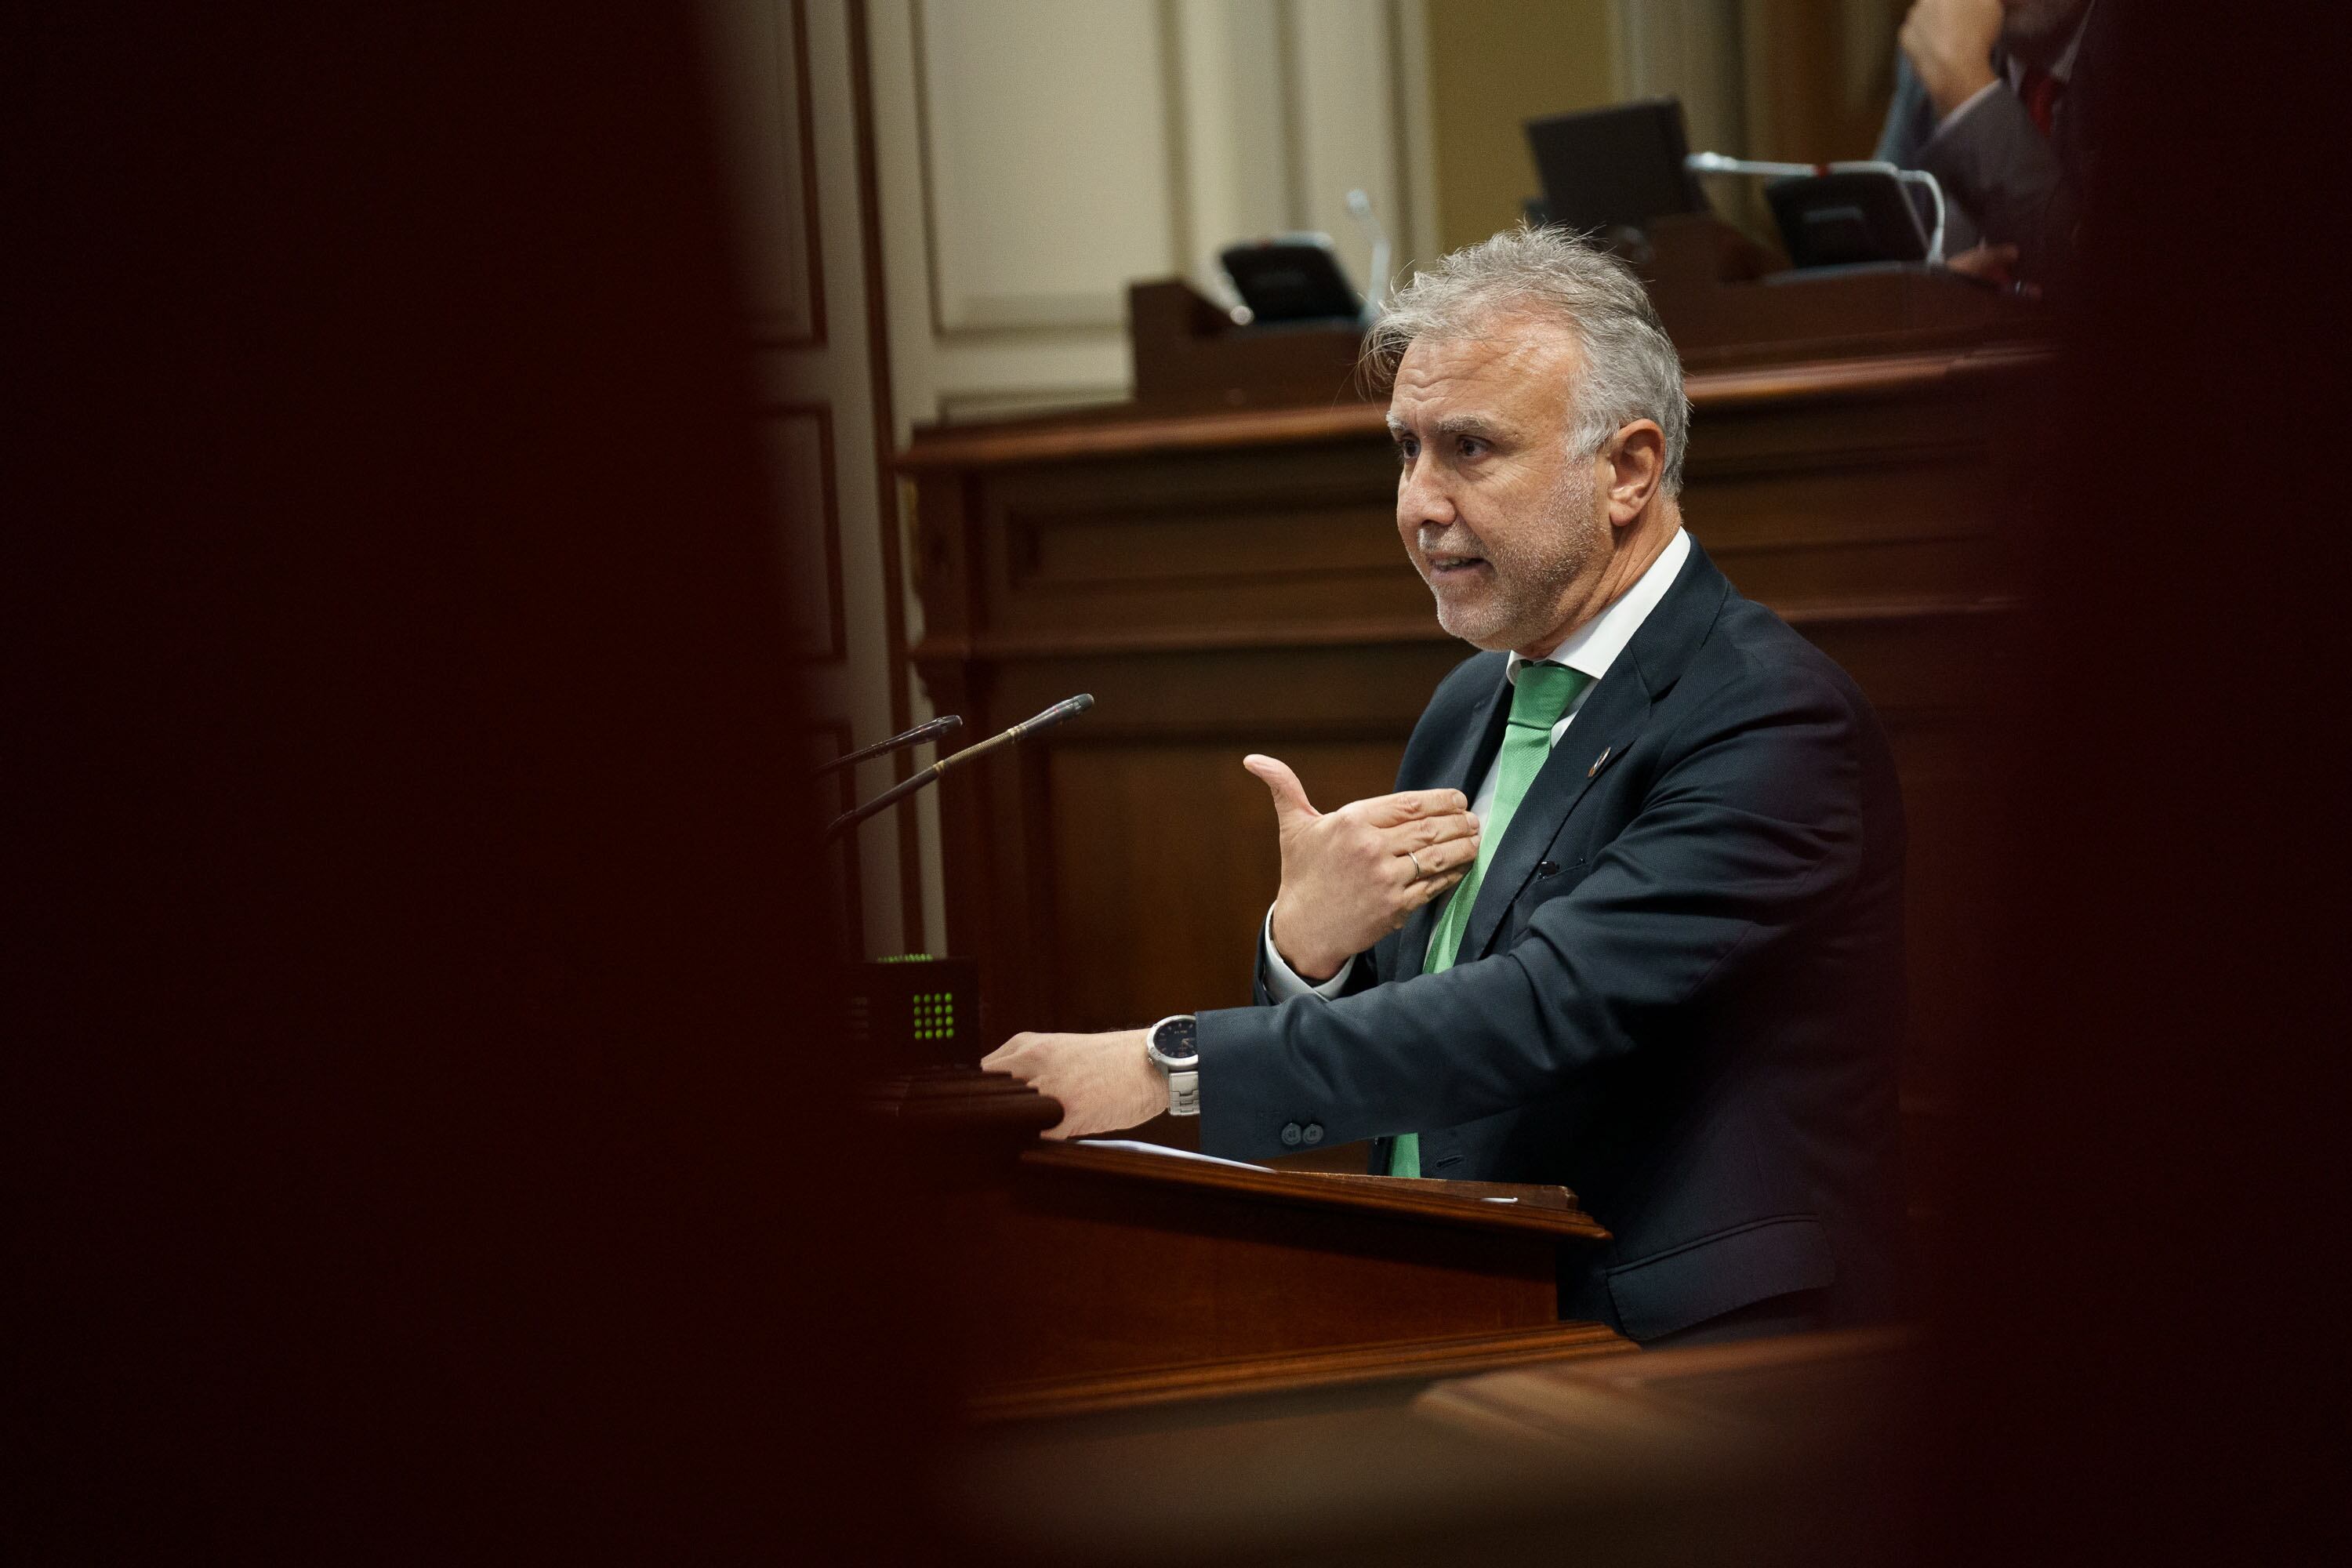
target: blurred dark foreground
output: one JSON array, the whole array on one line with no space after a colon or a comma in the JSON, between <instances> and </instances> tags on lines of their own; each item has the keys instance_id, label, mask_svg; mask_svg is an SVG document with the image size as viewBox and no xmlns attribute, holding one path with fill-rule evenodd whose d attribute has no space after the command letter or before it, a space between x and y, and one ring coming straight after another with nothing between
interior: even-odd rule
<instances>
[{"instance_id":1,"label":"blurred dark foreground","mask_svg":"<svg viewBox=\"0 0 2352 1568\"><path fill-rule=\"evenodd\" d=\"M1939 1285L1917 1337L1757 1366L1675 1363L1547 1388L1486 1384L1396 1407L1271 1410L1240 1446L1202 1452L1166 1422L954 1435L931 1325L955 1304L914 1273L904 1201L848 1116L821 963L833 923L810 900L788 677L693 42L682 11L530 5L354 14L227 5L175 14L77 4L10 17L5 59L7 699L16 807L8 876L9 1479L0 1521L11 1561L1330 1560L1381 1551L1495 1562L2189 1560L2294 1556L2331 1513L2344 1435L2332 1215L2341 1065L2339 762L2346 643L2336 473L2345 211L2310 171L2336 133L2337 8L2172 6L2136 3L2063 375L2042 425L2039 584L2011 747L1981 763L2012 825L2000 852L2002 1026L1982 1044Z\"/></svg>"}]
</instances>

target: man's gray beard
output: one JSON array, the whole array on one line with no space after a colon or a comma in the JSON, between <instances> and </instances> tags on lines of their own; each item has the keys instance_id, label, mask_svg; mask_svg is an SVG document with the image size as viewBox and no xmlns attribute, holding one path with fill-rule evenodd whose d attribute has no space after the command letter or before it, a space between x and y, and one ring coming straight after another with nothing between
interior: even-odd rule
<instances>
[{"instance_id":1,"label":"man's gray beard","mask_svg":"<svg viewBox=\"0 0 2352 1568\"><path fill-rule=\"evenodd\" d=\"M1537 538L1553 542L1556 551L1505 563L1484 539L1479 542L1496 578L1497 595L1473 619L1451 615L1442 598L1436 602L1440 626L1448 633L1484 649L1516 649L1555 629L1561 616L1561 601L1568 588L1591 567L1603 545L1596 536L1597 506L1576 506L1565 497L1558 497Z\"/></svg>"}]
</instances>

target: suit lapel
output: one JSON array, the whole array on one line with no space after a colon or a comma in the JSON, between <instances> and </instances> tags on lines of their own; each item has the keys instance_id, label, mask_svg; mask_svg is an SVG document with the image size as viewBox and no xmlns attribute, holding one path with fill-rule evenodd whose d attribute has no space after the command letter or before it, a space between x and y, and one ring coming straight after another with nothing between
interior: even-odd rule
<instances>
[{"instance_id":1,"label":"suit lapel","mask_svg":"<svg viewBox=\"0 0 2352 1568\"><path fill-rule=\"evenodd\" d=\"M1590 694L1521 800L1481 884L1457 957L1457 964L1484 956L1502 924L1504 915L1528 882L1545 852L1605 768L1623 756L1647 720L1708 636L1731 590L1695 540L1675 581Z\"/></svg>"},{"instance_id":2,"label":"suit lapel","mask_svg":"<svg viewBox=\"0 0 2352 1568\"><path fill-rule=\"evenodd\" d=\"M1512 818L1478 890L1456 962L1465 963L1484 955L1501 923L1502 916L1532 875L1542 856L1599 775L1601 759L1621 756L1651 713L1651 696L1637 667L1621 656L1606 678L1598 683L1536 776Z\"/></svg>"},{"instance_id":3,"label":"suit lapel","mask_svg":"<svg viewBox=\"0 0 2352 1568\"><path fill-rule=\"evenodd\" d=\"M1472 711L1454 747L1430 782L1414 787L1455 787L1467 798L1475 799L1476 785L1499 752L1509 708L1510 683L1502 678L1498 668L1496 677L1484 699ZM1446 900L1442 898L1429 901L1414 911L1403 928L1397 952L1396 978L1408 978L1421 974L1438 913Z\"/></svg>"}]
</instances>

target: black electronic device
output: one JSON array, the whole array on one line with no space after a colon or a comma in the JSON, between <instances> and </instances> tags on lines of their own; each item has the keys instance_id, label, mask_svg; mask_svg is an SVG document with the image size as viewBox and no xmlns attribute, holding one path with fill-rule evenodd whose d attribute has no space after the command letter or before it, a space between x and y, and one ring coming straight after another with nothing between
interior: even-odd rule
<instances>
[{"instance_id":1,"label":"black electronic device","mask_svg":"<svg viewBox=\"0 0 2352 1568\"><path fill-rule=\"evenodd\" d=\"M1801 268L1891 262L1922 262L1933 258L1932 238L1901 178L1893 170L1833 169L1802 177L1778 179L1766 185L1764 193L1793 266Z\"/></svg>"},{"instance_id":2,"label":"black electronic device","mask_svg":"<svg viewBox=\"0 0 2352 1568\"><path fill-rule=\"evenodd\" d=\"M1622 230L1640 231L1659 216L1707 211L1706 196L1685 163L1688 150L1680 102L1671 96L1528 121L1524 129L1543 188L1543 212L1550 223L1612 240Z\"/></svg>"},{"instance_id":3,"label":"black electronic device","mask_svg":"<svg viewBox=\"0 0 2352 1568\"><path fill-rule=\"evenodd\" d=\"M1254 324L1357 321L1362 313L1362 301L1342 269L1328 237L1321 234L1286 234L1230 246L1221 253L1220 261Z\"/></svg>"},{"instance_id":4,"label":"black electronic device","mask_svg":"<svg viewBox=\"0 0 2352 1568\"><path fill-rule=\"evenodd\" d=\"M903 1071L975 1067L989 1047L981 1032L979 969L975 960L911 954L861 963L855 966L847 1022L848 1040L857 1060L871 1071Z\"/></svg>"}]
</instances>

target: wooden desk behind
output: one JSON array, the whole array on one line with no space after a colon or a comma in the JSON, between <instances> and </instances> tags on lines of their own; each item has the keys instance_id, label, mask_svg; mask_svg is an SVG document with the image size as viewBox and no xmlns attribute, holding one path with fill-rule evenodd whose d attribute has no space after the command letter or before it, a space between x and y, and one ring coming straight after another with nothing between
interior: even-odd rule
<instances>
[{"instance_id":1,"label":"wooden desk behind","mask_svg":"<svg viewBox=\"0 0 2352 1568\"><path fill-rule=\"evenodd\" d=\"M1408 731L1440 678L1470 650L1444 634L1393 531L1394 462L1378 405L1157 416L1137 409L919 433L901 465L917 483L919 582L927 628L912 656L935 703L984 735L1081 689L1099 699L1087 719L954 777L941 794L950 947L982 961L990 1030L1128 1027L1172 1013L1248 1002L1252 941L1278 879L1267 793L1238 763L1251 750L1283 756L1323 806L1388 790ZM1981 348L1702 373L1688 382L1696 411L1683 499L1686 524L1735 584L1791 621L1855 675L1893 733L1911 819L1915 1090L1932 1100L1952 1050L1972 1032L1983 975L1980 936L1952 919L1986 873L1985 724L2002 625L2018 595L2005 532L2007 424L2029 400L2044 356L2027 349Z\"/></svg>"}]
</instances>

